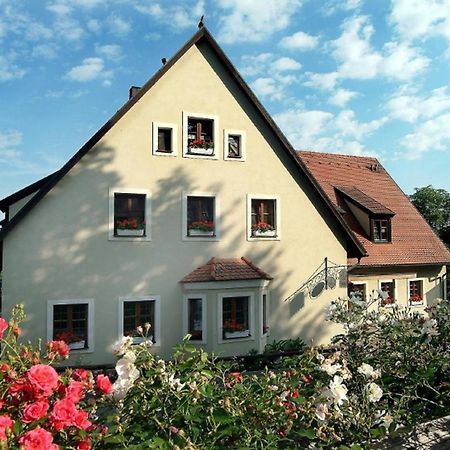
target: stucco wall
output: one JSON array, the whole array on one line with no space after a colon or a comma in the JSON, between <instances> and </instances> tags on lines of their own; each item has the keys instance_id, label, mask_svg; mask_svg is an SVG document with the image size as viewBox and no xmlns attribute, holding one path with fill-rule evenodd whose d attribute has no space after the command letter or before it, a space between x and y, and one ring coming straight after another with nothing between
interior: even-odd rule
<instances>
[{"instance_id":1,"label":"stucco wall","mask_svg":"<svg viewBox=\"0 0 450 450\"><path fill-rule=\"evenodd\" d=\"M307 343L326 341L334 330L324 321L323 310L330 300L345 294L345 289L337 287L312 300L302 292L289 302L284 300L305 282L326 257L338 264L346 264L346 252L343 236L336 233L335 221L294 165L285 155L273 133L265 126L253 107L208 49L193 47L175 65L98 143L57 185L6 238L4 245L4 312L18 302L25 303L28 325L25 329L25 338L35 339L46 336L47 321L46 314L48 299L93 299L95 311L95 352L77 357L77 362L99 364L114 361L107 349L118 336L118 300L120 296L137 297L154 294L161 297L161 345L156 351L168 357L171 347L182 339L182 288L179 282L181 278L213 257L247 257L275 278L269 286L271 301L271 339L302 336ZM111 187L150 190L152 207L151 242L108 241L108 192ZM221 240L208 242L186 242L181 239L182 215L182 194L186 191L202 191L219 193ZM219 119L218 160L207 160L182 158L182 111L215 114ZM281 198L281 240L248 242L246 236L246 194L274 194ZM152 156L152 121L178 124L178 157ZM244 130L247 138L247 162L223 161L223 128ZM247 351L250 345L237 343L220 347L214 342L214 349L225 354Z\"/></svg>"}]
</instances>

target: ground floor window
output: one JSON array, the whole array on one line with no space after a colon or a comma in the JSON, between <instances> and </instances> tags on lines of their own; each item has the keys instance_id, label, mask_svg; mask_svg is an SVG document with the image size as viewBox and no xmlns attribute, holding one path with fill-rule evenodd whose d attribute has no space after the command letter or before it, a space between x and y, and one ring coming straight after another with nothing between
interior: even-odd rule
<instances>
[{"instance_id":1,"label":"ground floor window","mask_svg":"<svg viewBox=\"0 0 450 450\"><path fill-rule=\"evenodd\" d=\"M367 298L366 285L365 283L357 283L349 282L348 287L348 295L350 299L350 300L355 299L366 301Z\"/></svg>"},{"instance_id":2,"label":"ground floor window","mask_svg":"<svg viewBox=\"0 0 450 450\"><path fill-rule=\"evenodd\" d=\"M268 333L269 331L269 314L268 295L267 293L263 293L262 298L262 303L261 307L262 309L262 334L264 335Z\"/></svg>"},{"instance_id":3,"label":"ground floor window","mask_svg":"<svg viewBox=\"0 0 450 450\"><path fill-rule=\"evenodd\" d=\"M203 329L204 325L203 322L203 298L196 298L188 298L188 332L191 336L191 341L203 341Z\"/></svg>"},{"instance_id":4,"label":"ground floor window","mask_svg":"<svg viewBox=\"0 0 450 450\"><path fill-rule=\"evenodd\" d=\"M222 302L222 319L223 339L228 339L241 338L250 336L250 300L249 296L239 296L233 297L223 297Z\"/></svg>"},{"instance_id":5,"label":"ground floor window","mask_svg":"<svg viewBox=\"0 0 450 450\"><path fill-rule=\"evenodd\" d=\"M423 287L423 280L409 280L409 304L412 306L422 305L423 303L424 298Z\"/></svg>"},{"instance_id":6,"label":"ground floor window","mask_svg":"<svg viewBox=\"0 0 450 450\"><path fill-rule=\"evenodd\" d=\"M396 300L395 297L395 282L393 281L383 281L380 282L380 286L381 306L392 306L394 305Z\"/></svg>"},{"instance_id":7,"label":"ground floor window","mask_svg":"<svg viewBox=\"0 0 450 450\"><path fill-rule=\"evenodd\" d=\"M47 337L48 340L62 340L66 342L72 350L93 350L93 305L91 300L71 300L57 301L51 300L48 304Z\"/></svg>"}]
</instances>

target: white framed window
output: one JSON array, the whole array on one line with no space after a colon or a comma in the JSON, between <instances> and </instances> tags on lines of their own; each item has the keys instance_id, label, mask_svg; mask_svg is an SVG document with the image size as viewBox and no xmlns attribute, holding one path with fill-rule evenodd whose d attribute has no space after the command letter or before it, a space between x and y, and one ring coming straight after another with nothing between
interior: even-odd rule
<instances>
[{"instance_id":1,"label":"white framed window","mask_svg":"<svg viewBox=\"0 0 450 450\"><path fill-rule=\"evenodd\" d=\"M224 160L237 161L245 161L246 155L246 134L244 131L234 130L230 130L226 129L228 130L224 130L224 141L223 145L224 151Z\"/></svg>"},{"instance_id":2,"label":"white framed window","mask_svg":"<svg viewBox=\"0 0 450 450\"><path fill-rule=\"evenodd\" d=\"M93 299L63 299L59 300L49 300L47 304L47 340L63 340L68 344L72 351L79 353L92 353L94 350L94 303Z\"/></svg>"},{"instance_id":3,"label":"white framed window","mask_svg":"<svg viewBox=\"0 0 450 450\"><path fill-rule=\"evenodd\" d=\"M237 292L233 293L218 293L218 343L241 341L239 340L254 340L255 332L254 297L253 292Z\"/></svg>"},{"instance_id":4,"label":"white framed window","mask_svg":"<svg viewBox=\"0 0 450 450\"><path fill-rule=\"evenodd\" d=\"M261 301L260 314L261 332L261 336L268 336L270 333L270 300L269 293L266 289L261 292Z\"/></svg>"},{"instance_id":5,"label":"white framed window","mask_svg":"<svg viewBox=\"0 0 450 450\"><path fill-rule=\"evenodd\" d=\"M408 279L408 305L413 307L416 306L424 306L426 303L426 295L424 289L424 278L416 278L412 279Z\"/></svg>"},{"instance_id":6,"label":"white framed window","mask_svg":"<svg viewBox=\"0 0 450 450\"><path fill-rule=\"evenodd\" d=\"M219 217L219 203L217 193L194 191L196 192L182 192L182 240L197 241L205 241L218 240L220 236Z\"/></svg>"},{"instance_id":7,"label":"white framed window","mask_svg":"<svg viewBox=\"0 0 450 450\"><path fill-rule=\"evenodd\" d=\"M118 325L119 331L119 338L123 336L132 336L136 343L141 342L142 338L138 334L136 330L139 325L145 329L145 323L151 324L147 336L152 341L154 346L161 346L161 329L160 296L152 296L132 297L119 297L119 309L118 313L119 321Z\"/></svg>"},{"instance_id":8,"label":"white framed window","mask_svg":"<svg viewBox=\"0 0 450 450\"><path fill-rule=\"evenodd\" d=\"M213 159L218 159L219 148L218 131L218 116L208 114L187 112L183 111L183 156L187 157Z\"/></svg>"},{"instance_id":9,"label":"white framed window","mask_svg":"<svg viewBox=\"0 0 450 450\"><path fill-rule=\"evenodd\" d=\"M380 306L389 308L394 306L397 302L396 281L392 279L390 280L379 280L380 302Z\"/></svg>"},{"instance_id":10,"label":"white framed window","mask_svg":"<svg viewBox=\"0 0 450 450\"><path fill-rule=\"evenodd\" d=\"M205 294L191 294L183 296L183 335L190 334L191 336L190 342L194 344L206 344L207 340L207 314L206 310L207 306Z\"/></svg>"},{"instance_id":11,"label":"white framed window","mask_svg":"<svg viewBox=\"0 0 450 450\"><path fill-rule=\"evenodd\" d=\"M132 188L109 188L109 213L108 240L145 241L151 241L151 193L147 190Z\"/></svg>"},{"instance_id":12,"label":"white framed window","mask_svg":"<svg viewBox=\"0 0 450 450\"><path fill-rule=\"evenodd\" d=\"M247 194L247 238L249 241L258 240L280 240L281 236L281 224L280 215L281 204L280 197L276 195L254 194Z\"/></svg>"},{"instance_id":13,"label":"white framed window","mask_svg":"<svg viewBox=\"0 0 450 450\"><path fill-rule=\"evenodd\" d=\"M357 281L352 281L354 282L349 281L347 286L348 290L348 294L350 301L352 298L359 299L360 299L364 301L367 301L367 282Z\"/></svg>"},{"instance_id":14,"label":"white framed window","mask_svg":"<svg viewBox=\"0 0 450 450\"><path fill-rule=\"evenodd\" d=\"M152 127L152 151L153 155L166 156L177 156L178 140L178 129L176 124L168 123L157 122L153 122Z\"/></svg>"}]
</instances>

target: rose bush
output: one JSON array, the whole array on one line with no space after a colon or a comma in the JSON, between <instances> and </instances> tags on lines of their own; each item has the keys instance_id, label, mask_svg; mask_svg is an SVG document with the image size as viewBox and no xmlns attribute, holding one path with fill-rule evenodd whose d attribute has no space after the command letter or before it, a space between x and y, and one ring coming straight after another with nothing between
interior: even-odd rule
<instances>
[{"instance_id":1,"label":"rose bush","mask_svg":"<svg viewBox=\"0 0 450 450\"><path fill-rule=\"evenodd\" d=\"M81 369L73 371L68 369L58 374L53 365L69 356L69 348L64 341L53 341L48 343L45 349L34 348L29 344L23 344L17 341L20 334L20 322L25 318L22 306L17 306L13 312L12 318L8 323L4 318L0 318L0 445L1 449L41 450L46 449L54 450L65 449L89 450L101 442L106 430L99 422L97 415L98 404L102 402L103 394L108 391L108 382L104 376L95 383L91 372Z\"/></svg>"}]
</instances>

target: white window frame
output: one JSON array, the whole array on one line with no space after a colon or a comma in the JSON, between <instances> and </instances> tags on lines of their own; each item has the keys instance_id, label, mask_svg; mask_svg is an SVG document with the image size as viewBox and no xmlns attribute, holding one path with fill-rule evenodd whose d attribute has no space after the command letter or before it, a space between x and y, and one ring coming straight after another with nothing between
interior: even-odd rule
<instances>
[{"instance_id":1,"label":"white window frame","mask_svg":"<svg viewBox=\"0 0 450 450\"><path fill-rule=\"evenodd\" d=\"M224 131L223 154L224 160L230 161L245 162L246 158L246 135L245 131L225 129ZM239 135L240 137L241 154L240 158L234 158L228 156L228 145L229 135Z\"/></svg>"},{"instance_id":2,"label":"white window frame","mask_svg":"<svg viewBox=\"0 0 450 450\"><path fill-rule=\"evenodd\" d=\"M108 240L113 241L132 241L136 242L151 241L151 192L148 190L136 188L113 187L109 189L109 210L108 233ZM146 196L145 203L145 236L114 236L114 193L123 194L143 194Z\"/></svg>"},{"instance_id":3,"label":"white window frame","mask_svg":"<svg viewBox=\"0 0 450 450\"><path fill-rule=\"evenodd\" d=\"M381 292L381 284L384 283L394 283L394 303L386 305L382 305L380 300L379 304L381 308L392 308L396 305L399 305L399 301L397 293L398 288L397 283L398 280L394 279L381 279L383 280L378 280L378 288Z\"/></svg>"},{"instance_id":4,"label":"white window frame","mask_svg":"<svg viewBox=\"0 0 450 450\"><path fill-rule=\"evenodd\" d=\"M260 300L261 298L260 307L260 336L262 337L266 337L270 336L270 298L269 291L267 290L262 290L260 294ZM267 330L264 334L263 329L264 321L263 312L263 308L264 294L266 297L266 314Z\"/></svg>"},{"instance_id":5,"label":"white window frame","mask_svg":"<svg viewBox=\"0 0 450 450\"><path fill-rule=\"evenodd\" d=\"M418 277L417 278L413 278L407 279L407 305L410 307L422 307L426 305L427 304L426 300L425 285L425 280L427 279ZM420 305L411 305L409 298L409 292L410 288L409 283L412 281L421 281L422 283L422 293L423 291L422 297L422 301Z\"/></svg>"},{"instance_id":6,"label":"white window frame","mask_svg":"<svg viewBox=\"0 0 450 450\"><path fill-rule=\"evenodd\" d=\"M254 296L254 292L222 292L217 294L218 302L218 322L217 326L218 334L218 344L230 344L238 342L247 341L255 341L255 325ZM241 338L223 339L223 299L231 297L249 297L249 303L248 301L249 308L250 336Z\"/></svg>"},{"instance_id":7,"label":"white window frame","mask_svg":"<svg viewBox=\"0 0 450 450\"><path fill-rule=\"evenodd\" d=\"M190 340L189 343L192 344L207 344L207 307L206 294L184 294L183 297L183 336L186 336L189 332L188 327L189 323L188 318L188 305L189 299L202 299L202 340Z\"/></svg>"},{"instance_id":8,"label":"white window frame","mask_svg":"<svg viewBox=\"0 0 450 450\"><path fill-rule=\"evenodd\" d=\"M279 195L257 194L247 194L247 221L246 232L248 241L277 241L281 240L281 200ZM251 206L254 199L269 200L275 200L275 206L276 236L272 237L263 237L253 236L251 228L252 224L252 218L251 214L252 210Z\"/></svg>"},{"instance_id":9,"label":"white window frame","mask_svg":"<svg viewBox=\"0 0 450 450\"><path fill-rule=\"evenodd\" d=\"M218 116L210 114L193 112L189 112L183 111L182 114L183 129L182 136L182 153L183 157L187 158L208 159L217 160L219 156L220 149L219 140L219 121ZM214 120L213 129L214 151L214 155L208 155L194 154L188 153L188 118L193 118Z\"/></svg>"},{"instance_id":10,"label":"white window frame","mask_svg":"<svg viewBox=\"0 0 450 450\"><path fill-rule=\"evenodd\" d=\"M199 242L216 241L220 240L220 209L219 198L217 193L209 192L194 191L190 192L182 192L182 225L181 236L183 241ZM199 236L194 237L192 236L187 236L187 197L214 197L215 201L214 206L214 212L215 236L207 236L203 237Z\"/></svg>"},{"instance_id":11,"label":"white window frame","mask_svg":"<svg viewBox=\"0 0 450 450\"><path fill-rule=\"evenodd\" d=\"M351 280L347 283L350 283L354 285L365 285L365 288L366 298L362 299L367 302L367 296L369 295L367 287L368 287L368 282L366 281L351 281Z\"/></svg>"},{"instance_id":12,"label":"white window frame","mask_svg":"<svg viewBox=\"0 0 450 450\"><path fill-rule=\"evenodd\" d=\"M141 296L137 297L131 296L119 297L118 306L118 339L120 339L124 336L123 332L124 308L124 303L129 302L155 301L154 312L155 310L155 322L156 332L154 336L154 341L152 347L161 347L161 309L160 305L161 301L161 297L158 295L150 295L146 296ZM140 337L134 337L133 340L134 343L141 343L144 339ZM150 334L152 331L150 329Z\"/></svg>"},{"instance_id":13,"label":"white window frame","mask_svg":"<svg viewBox=\"0 0 450 450\"><path fill-rule=\"evenodd\" d=\"M94 353L94 341L95 343L94 331L95 327L94 326L95 322L94 315L94 299L90 298L91 299L64 299L48 300L47 305L47 341L53 340L53 328L54 310L54 306L61 305L67 305L88 304L88 343L87 341L88 348L82 349L71 349L71 353L76 351L76 354L87 353Z\"/></svg>"},{"instance_id":14,"label":"white window frame","mask_svg":"<svg viewBox=\"0 0 450 450\"><path fill-rule=\"evenodd\" d=\"M152 154L156 156L177 156L178 142L178 128L176 124L171 123L157 122L152 122ZM158 132L159 128L172 129L172 150L170 153L161 151L158 150Z\"/></svg>"}]
</instances>

